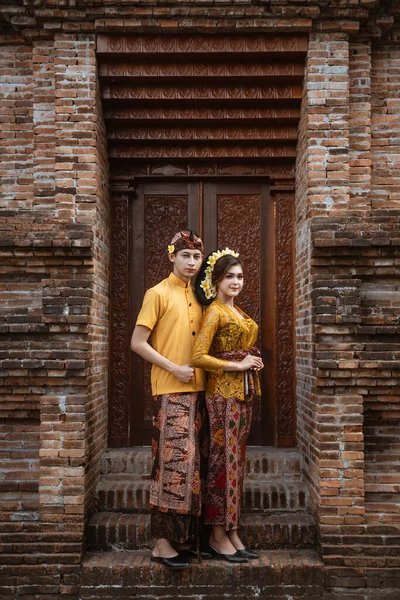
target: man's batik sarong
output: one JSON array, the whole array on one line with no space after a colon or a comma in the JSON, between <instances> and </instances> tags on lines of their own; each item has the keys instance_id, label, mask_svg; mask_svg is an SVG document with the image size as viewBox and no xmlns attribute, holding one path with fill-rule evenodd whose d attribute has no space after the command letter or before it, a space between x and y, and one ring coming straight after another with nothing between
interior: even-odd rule
<instances>
[{"instance_id":1,"label":"man's batik sarong","mask_svg":"<svg viewBox=\"0 0 400 600\"><path fill-rule=\"evenodd\" d=\"M205 476L208 451L208 434L207 430L208 418L205 406L204 393L179 393L165 394L154 397L154 421L152 447L153 465L151 478L150 505L152 512L152 533L155 538L164 537L172 541L184 541L193 535L195 529L191 517L200 517L202 505L201 493L202 489L201 478Z\"/></svg>"},{"instance_id":2,"label":"man's batik sarong","mask_svg":"<svg viewBox=\"0 0 400 600\"><path fill-rule=\"evenodd\" d=\"M234 398L225 398L218 395L206 398L210 422L210 444L205 505L205 523L224 526L227 531L238 528L242 499L246 446L252 418L252 402L244 402L238 401Z\"/></svg>"}]
</instances>

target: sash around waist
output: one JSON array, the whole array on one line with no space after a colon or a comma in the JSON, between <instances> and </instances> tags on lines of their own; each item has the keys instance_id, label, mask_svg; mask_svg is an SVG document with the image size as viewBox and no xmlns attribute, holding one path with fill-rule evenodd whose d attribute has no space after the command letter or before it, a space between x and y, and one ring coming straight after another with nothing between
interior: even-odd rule
<instances>
[{"instance_id":1,"label":"sash around waist","mask_svg":"<svg viewBox=\"0 0 400 600\"><path fill-rule=\"evenodd\" d=\"M254 346L248 350L239 349L219 352L215 354L216 358L234 362L241 362L246 356L251 355L261 357L261 354L257 347ZM246 401L252 400L256 394L256 380L258 383L259 376L257 371L247 370L244 373L244 397Z\"/></svg>"}]
</instances>

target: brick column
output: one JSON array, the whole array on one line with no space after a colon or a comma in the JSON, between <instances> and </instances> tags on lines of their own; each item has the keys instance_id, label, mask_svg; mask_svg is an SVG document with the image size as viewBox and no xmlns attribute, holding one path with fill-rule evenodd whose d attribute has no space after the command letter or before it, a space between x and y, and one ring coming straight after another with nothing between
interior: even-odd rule
<instances>
[{"instance_id":1,"label":"brick column","mask_svg":"<svg viewBox=\"0 0 400 600\"><path fill-rule=\"evenodd\" d=\"M307 152L306 167L308 216L322 215L345 210L348 206L350 193L349 182L349 43L346 34L334 33L336 34L312 34L310 38L304 85L304 109L306 113L303 122L307 138Z\"/></svg>"},{"instance_id":2,"label":"brick column","mask_svg":"<svg viewBox=\"0 0 400 600\"><path fill-rule=\"evenodd\" d=\"M94 36L68 35L56 35L49 55L53 57L53 68L47 85L40 79L39 87L47 92L48 102L34 106L42 127L38 136L48 134L47 142L41 149L37 165L37 196L48 204L47 222L49 254L53 256L53 267L48 268L42 280L43 318L49 333L46 343L49 354L46 391L41 398L40 499L40 515L43 531L49 531L48 552L43 560L57 563L57 581L61 593L75 595L79 579L79 567L84 541L85 520L93 506L100 454L106 445L108 361L108 269L109 265L108 214L108 174L107 155L96 61Z\"/></svg>"},{"instance_id":3,"label":"brick column","mask_svg":"<svg viewBox=\"0 0 400 600\"><path fill-rule=\"evenodd\" d=\"M354 354L357 329L361 319L360 280L352 278L341 265L340 257L347 254L346 246L352 245L351 234L343 245L340 232L347 227L350 206L358 196L350 187L355 181L363 146L355 125L350 129L349 111L350 51L347 35L340 33L319 33L311 36L307 60L299 138L297 176L297 339L298 439L304 462L305 474L309 481L313 506L319 526L321 544L329 587L347 587L351 578L359 575L357 561L352 555L352 550L340 545L345 536L362 535L365 521L364 492L363 396L353 391L354 377L359 366ZM352 92L353 114L361 99ZM361 180L363 192L368 181ZM353 65L353 77L357 73ZM349 162L350 151L353 163Z\"/></svg>"},{"instance_id":4,"label":"brick column","mask_svg":"<svg viewBox=\"0 0 400 600\"><path fill-rule=\"evenodd\" d=\"M350 152L349 156L350 176L350 208L366 214L370 210L371 204L370 196L371 186L371 64L371 42L360 42L350 43L350 96L349 100L350 120Z\"/></svg>"}]
</instances>

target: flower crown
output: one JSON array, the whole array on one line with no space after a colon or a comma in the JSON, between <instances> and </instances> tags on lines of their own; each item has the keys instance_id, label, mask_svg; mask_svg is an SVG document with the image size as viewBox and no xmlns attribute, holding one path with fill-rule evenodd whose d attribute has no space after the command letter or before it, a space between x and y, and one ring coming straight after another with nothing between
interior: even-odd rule
<instances>
[{"instance_id":1,"label":"flower crown","mask_svg":"<svg viewBox=\"0 0 400 600\"><path fill-rule=\"evenodd\" d=\"M217 260L223 256L227 255L231 255L237 258L240 254L228 248L223 249L225 250L218 250L213 252L208 258L207 262L207 266L204 272L205 276L200 285L204 292L206 299L209 300L216 297L217 293L216 287L212 283L212 276L215 264Z\"/></svg>"}]
</instances>

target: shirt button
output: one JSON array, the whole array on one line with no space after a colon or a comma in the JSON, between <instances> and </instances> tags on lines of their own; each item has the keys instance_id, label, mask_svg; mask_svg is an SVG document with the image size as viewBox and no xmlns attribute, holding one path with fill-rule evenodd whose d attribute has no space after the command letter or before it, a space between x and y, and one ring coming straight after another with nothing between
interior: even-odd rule
<instances>
[{"instance_id":1,"label":"shirt button","mask_svg":"<svg viewBox=\"0 0 400 600\"><path fill-rule=\"evenodd\" d=\"M192 303L189 303L189 307L193 306L192 305Z\"/></svg>"},{"instance_id":2,"label":"shirt button","mask_svg":"<svg viewBox=\"0 0 400 600\"><path fill-rule=\"evenodd\" d=\"M196 333L194 330L192 333L193 336L197 334Z\"/></svg>"}]
</instances>

